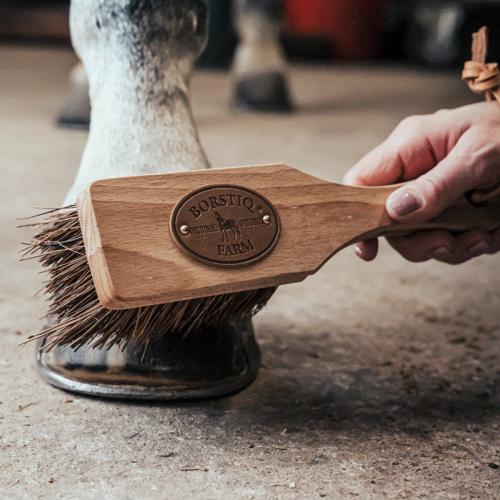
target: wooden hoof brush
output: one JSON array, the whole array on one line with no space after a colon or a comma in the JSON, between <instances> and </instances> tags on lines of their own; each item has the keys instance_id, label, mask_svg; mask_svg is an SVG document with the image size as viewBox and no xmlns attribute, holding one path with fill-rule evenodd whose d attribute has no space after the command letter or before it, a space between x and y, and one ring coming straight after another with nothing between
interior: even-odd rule
<instances>
[{"instance_id":1,"label":"wooden hoof brush","mask_svg":"<svg viewBox=\"0 0 500 500\"><path fill-rule=\"evenodd\" d=\"M101 346L126 343L141 343L172 331L187 333L204 325L212 325L232 317L252 314L264 305L278 285L300 281L317 270L342 248L365 239L432 229L444 229L456 232L476 229L490 230L500 225L500 195L493 190L490 199L482 193L482 204L473 204L474 195L459 200L433 221L419 225L392 222L385 209L386 199L401 185L381 187L352 187L324 181L284 165L271 165L185 172L94 181L79 197L76 207L56 212L30 248L50 270L47 288L51 303L49 314L57 320L38 335L48 338L48 346L89 344Z\"/></svg>"}]
</instances>

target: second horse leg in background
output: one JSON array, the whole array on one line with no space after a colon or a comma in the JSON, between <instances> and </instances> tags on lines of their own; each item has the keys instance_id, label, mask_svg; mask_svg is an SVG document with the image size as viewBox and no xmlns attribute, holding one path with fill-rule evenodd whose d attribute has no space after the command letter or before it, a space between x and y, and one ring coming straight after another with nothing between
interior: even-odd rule
<instances>
[{"instance_id":1,"label":"second horse leg in background","mask_svg":"<svg viewBox=\"0 0 500 500\"><path fill-rule=\"evenodd\" d=\"M234 85L233 106L238 109L248 111L287 112L293 109L286 71L286 62L280 41L280 33L283 15L282 0L235 0L235 21L239 39L239 44L236 50L233 63Z\"/></svg>"}]
</instances>

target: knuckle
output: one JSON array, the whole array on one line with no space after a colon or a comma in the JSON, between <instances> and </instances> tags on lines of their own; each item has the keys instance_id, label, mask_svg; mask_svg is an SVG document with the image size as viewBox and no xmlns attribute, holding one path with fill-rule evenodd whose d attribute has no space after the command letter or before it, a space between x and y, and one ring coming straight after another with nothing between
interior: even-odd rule
<instances>
[{"instance_id":1,"label":"knuckle","mask_svg":"<svg viewBox=\"0 0 500 500\"><path fill-rule=\"evenodd\" d=\"M446 108L441 108L432 114L432 119L447 120L450 116L451 112L450 109Z\"/></svg>"},{"instance_id":2,"label":"knuckle","mask_svg":"<svg viewBox=\"0 0 500 500\"><path fill-rule=\"evenodd\" d=\"M417 132L422 129L425 118L423 115L412 115L403 119L398 125L397 130L404 132Z\"/></svg>"}]
</instances>

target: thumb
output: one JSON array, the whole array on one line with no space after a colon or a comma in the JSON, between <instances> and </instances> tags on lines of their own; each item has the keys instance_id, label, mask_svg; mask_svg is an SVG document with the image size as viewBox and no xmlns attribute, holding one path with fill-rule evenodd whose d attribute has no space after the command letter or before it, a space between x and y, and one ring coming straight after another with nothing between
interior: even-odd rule
<instances>
[{"instance_id":1,"label":"thumb","mask_svg":"<svg viewBox=\"0 0 500 500\"><path fill-rule=\"evenodd\" d=\"M386 206L388 213L393 220L415 223L423 223L437 216L466 192L480 184L476 169L474 169L470 155L462 154L458 148L454 148L449 155L428 172L398 189L389 196Z\"/></svg>"}]
</instances>

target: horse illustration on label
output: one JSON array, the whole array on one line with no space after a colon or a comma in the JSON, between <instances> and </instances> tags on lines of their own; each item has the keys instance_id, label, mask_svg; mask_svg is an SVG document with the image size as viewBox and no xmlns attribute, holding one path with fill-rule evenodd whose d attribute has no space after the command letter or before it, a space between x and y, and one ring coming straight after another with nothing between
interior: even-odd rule
<instances>
[{"instance_id":1,"label":"horse illustration on label","mask_svg":"<svg viewBox=\"0 0 500 500\"><path fill-rule=\"evenodd\" d=\"M240 240L242 239L242 235L240 229L238 225L234 219L225 219L218 211L214 211L214 214L219 225L222 235L222 242L229 242L230 240L229 234L232 234L233 241Z\"/></svg>"}]
</instances>

